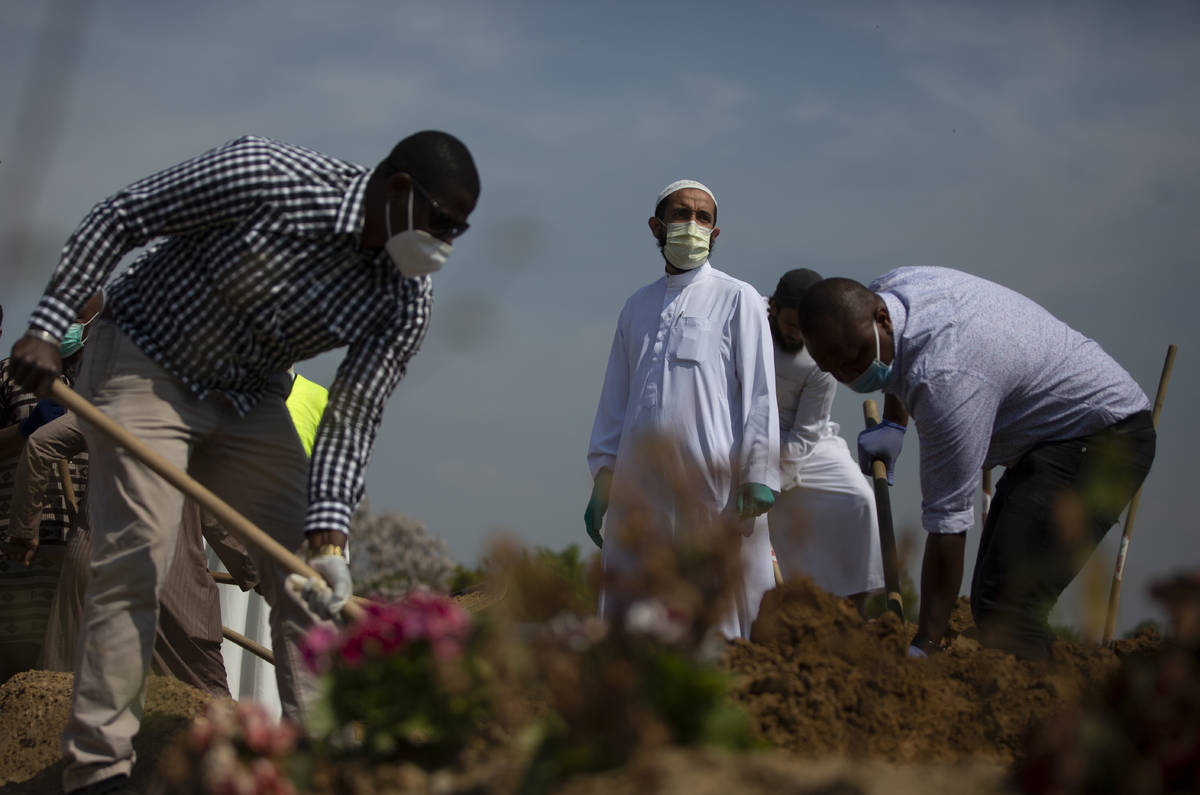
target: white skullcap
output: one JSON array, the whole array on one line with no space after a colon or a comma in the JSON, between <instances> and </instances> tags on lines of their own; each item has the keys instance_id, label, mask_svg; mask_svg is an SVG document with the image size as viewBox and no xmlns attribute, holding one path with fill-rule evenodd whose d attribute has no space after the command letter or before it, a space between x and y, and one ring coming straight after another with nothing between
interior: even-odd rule
<instances>
[{"instance_id":1,"label":"white skullcap","mask_svg":"<svg viewBox=\"0 0 1200 795\"><path fill-rule=\"evenodd\" d=\"M655 208L667 197L677 191L688 188L694 188L702 191L709 195L713 200L715 208L717 201L715 196L709 188L700 182L693 180L683 179L671 183L664 188L660 193L655 203Z\"/></svg>"}]
</instances>

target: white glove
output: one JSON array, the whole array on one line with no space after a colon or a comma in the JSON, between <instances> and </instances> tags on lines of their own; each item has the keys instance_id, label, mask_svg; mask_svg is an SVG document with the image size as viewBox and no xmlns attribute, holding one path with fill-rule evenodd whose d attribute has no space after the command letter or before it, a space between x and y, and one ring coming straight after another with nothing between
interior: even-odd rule
<instances>
[{"instance_id":1,"label":"white glove","mask_svg":"<svg viewBox=\"0 0 1200 795\"><path fill-rule=\"evenodd\" d=\"M339 555L317 555L307 562L323 577L308 578L298 574L289 575L287 582L289 589L301 596L312 611L322 618L328 620L340 618L342 609L352 595L352 580L350 570L346 559Z\"/></svg>"},{"instance_id":2,"label":"white glove","mask_svg":"<svg viewBox=\"0 0 1200 795\"><path fill-rule=\"evenodd\" d=\"M914 645L910 645L907 650L907 657L911 658L922 659L928 657L927 653L920 648Z\"/></svg>"}]
</instances>

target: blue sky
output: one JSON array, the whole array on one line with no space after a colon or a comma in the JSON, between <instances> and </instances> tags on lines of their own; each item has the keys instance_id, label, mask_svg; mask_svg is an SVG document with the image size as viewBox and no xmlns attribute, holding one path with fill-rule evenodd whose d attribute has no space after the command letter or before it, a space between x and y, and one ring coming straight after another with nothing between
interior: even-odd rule
<instances>
[{"instance_id":1,"label":"blue sky","mask_svg":"<svg viewBox=\"0 0 1200 795\"><path fill-rule=\"evenodd\" d=\"M865 281L898 265L957 267L1022 291L1106 347L1152 395L1168 341L1182 345L1161 427L1158 459L1145 488L1127 576L1120 626L1157 613L1143 594L1148 579L1200 562L1188 463L1200 435L1185 412L1197 393L1196 336L1187 322L1200 256L1200 7L1192 3L786 3L346 2L95 3L18 1L9 5L0 35L0 143L0 196L7 350L53 269L57 250L91 205L128 182L247 132L271 136L372 165L401 137L423 127L451 130L473 148L484 187L473 225L436 281L431 333L389 406L367 481L372 510L397 510L423 520L464 561L474 560L496 528L551 547L586 541L581 517L591 487L583 459L616 314L627 295L662 272L645 223L659 188L680 176L704 180L719 197L722 234L713 264L769 292L782 271L801 266ZM55 87L54 74L30 66L39 31L61 36L71 20L83 20L77 67L61 87L38 92L36 108L62 108L59 136L18 137L22 93L35 76ZM909 438L893 496L898 526L918 527L917 444ZM851 439L862 424L859 398L841 394L834 413ZM340 358L337 351L300 366L310 376L328 383ZM22 258L11 257L14 227L34 240ZM1118 530L1094 560L1109 571ZM1082 613L1072 597L1059 614L1074 623Z\"/></svg>"}]
</instances>

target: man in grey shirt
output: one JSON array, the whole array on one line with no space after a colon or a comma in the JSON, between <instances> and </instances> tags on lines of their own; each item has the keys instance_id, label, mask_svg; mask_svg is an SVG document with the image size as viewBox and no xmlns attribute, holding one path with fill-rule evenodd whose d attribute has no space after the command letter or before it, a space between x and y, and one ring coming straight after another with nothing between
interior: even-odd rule
<instances>
[{"instance_id":1,"label":"man in grey shirt","mask_svg":"<svg viewBox=\"0 0 1200 795\"><path fill-rule=\"evenodd\" d=\"M945 268L903 268L885 274L867 287L848 279L828 279L810 288L801 308L802 333L817 365L858 392L885 392L885 424L860 440L860 456L884 459L892 469L910 414L921 437L922 524L929 534L923 562L919 628L909 653L921 657L942 639L961 583L966 531L974 524L974 498L984 468L1005 466L983 533L971 587L971 609L983 643L1031 659L1047 658L1053 635L1045 621L1050 609L1121 512L1150 469L1156 444L1147 398L1128 373L1098 346L1024 296L984 279Z\"/></svg>"}]
</instances>

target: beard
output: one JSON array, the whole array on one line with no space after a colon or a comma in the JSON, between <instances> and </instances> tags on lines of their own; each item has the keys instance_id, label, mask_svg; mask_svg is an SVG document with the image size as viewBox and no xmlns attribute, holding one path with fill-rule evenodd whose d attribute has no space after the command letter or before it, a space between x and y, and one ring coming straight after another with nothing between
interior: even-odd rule
<instances>
[{"instance_id":1,"label":"beard","mask_svg":"<svg viewBox=\"0 0 1200 795\"><path fill-rule=\"evenodd\" d=\"M803 340L796 344L792 344L786 341L778 328L775 318L769 316L769 327L774 341L785 353L792 354L800 353L804 346Z\"/></svg>"}]
</instances>

